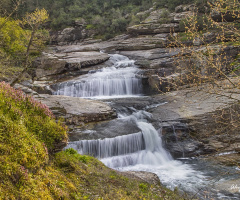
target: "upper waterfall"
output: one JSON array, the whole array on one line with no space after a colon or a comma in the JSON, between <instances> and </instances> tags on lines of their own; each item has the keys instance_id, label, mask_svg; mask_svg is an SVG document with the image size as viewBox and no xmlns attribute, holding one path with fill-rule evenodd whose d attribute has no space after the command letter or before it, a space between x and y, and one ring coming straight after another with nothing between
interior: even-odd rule
<instances>
[{"instance_id":1,"label":"upper waterfall","mask_svg":"<svg viewBox=\"0 0 240 200\"><path fill-rule=\"evenodd\" d=\"M112 54L109 60L113 63L113 67L104 68L99 70L80 77L71 81L64 82L58 85L56 90L54 94L57 95L61 95L77 97L84 97L89 98L94 97L98 98L129 96L138 96L142 94L142 80L135 75L140 71L134 64L134 60L131 60L125 56L120 55L116 54Z\"/></svg>"}]
</instances>

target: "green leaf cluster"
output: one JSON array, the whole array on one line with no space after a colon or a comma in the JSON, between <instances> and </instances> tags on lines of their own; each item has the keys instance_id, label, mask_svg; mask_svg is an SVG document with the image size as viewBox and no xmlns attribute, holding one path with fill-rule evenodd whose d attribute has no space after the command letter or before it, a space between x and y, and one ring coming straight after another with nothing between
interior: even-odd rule
<instances>
[{"instance_id":1,"label":"green leaf cluster","mask_svg":"<svg viewBox=\"0 0 240 200\"><path fill-rule=\"evenodd\" d=\"M6 18L2 17L0 17L0 27L2 24L2 28L0 30L0 48L10 55L14 55L16 56L25 52L26 51L27 39L25 30L20 26L20 21L16 20L7 20Z\"/></svg>"}]
</instances>

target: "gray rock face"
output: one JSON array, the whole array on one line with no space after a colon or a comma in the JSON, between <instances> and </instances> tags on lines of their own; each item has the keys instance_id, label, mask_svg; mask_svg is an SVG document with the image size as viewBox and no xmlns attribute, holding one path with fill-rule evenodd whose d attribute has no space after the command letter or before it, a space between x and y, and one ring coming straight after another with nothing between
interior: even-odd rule
<instances>
[{"instance_id":1,"label":"gray rock face","mask_svg":"<svg viewBox=\"0 0 240 200\"><path fill-rule=\"evenodd\" d=\"M175 12L178 13L183 12L183 5L180 5L175 8Z\"/></svg>"},{"instance_id":2,"label":"gray rock face","mask_svg":"<svg viewBox=\"0 0 240 200\"><path fill-rule=\"evenodd\" d=\"M64 30L60 31L59 32L52 35L51 39L51 43L53 44L57 44L61 45L71 43L78 41L79 41L85 38L84 35L85 34L82 34L83 29L81 28L76 28L72 27L70 28L65 28Z\"/></svg>"},{"instance_id":3,"label":"gray rock face","mask_svg":"<svg viewBox=\"0 0 240 200\"><path fill-rule=\"evenodd\" d=\"M141 35L154 34L167 33L174 32L178 32L180 31L178 23L170 23L168 24L145 24L135 25L131 27L128 27L127 30L129 34L143 34Z\"/></svg>"},{"instance_id":4,"label":"gray rock face","mask_svg":"<svg viewBox=\"0 0 240 200\"><path fill-rule=\"evenodd\" d=\"M217 152L238 152L240 143L239 126L238 128L231 124L231 120L235 121L239 117L231 114L230 110L234 109L236 112L240 112L239 104L233 104L235 101L225 97L217 97L217 94L210 94L206 91L209 87L207 85L202 88L202 91L198 91L198 94L195 93L196 89L192 88L168 93L164 95L158 95L153 98L153 100L161 102L165 101L169 103L148 109L148 112L151 112L155 120L154 124L156 128L160 128L162 131L162 135L165 147L169 150L174 157L180 157L184 156L186 157L212 153ZM221 121L221 113L224 113L224 121ZM240 96L236 94L236 96L240 101ZM214 117L219 115L219 118ZM233 109L232 106L236 106Z\"/></svg>"},{"instance_id":5,"label":"gray rock face","mask_svg":"<svg viewBox=\"0 0 240 200\"><path fill-rule=\"evenodd\" d=\"M36 98L48 106L57 117L63 117L65 120L67 125L80 125L83 123L102 121L114 118L116 117L116 113L105 103L98 101L88 100L80 98L74 97L61 96L49 95L40 95Z\"/></svg>"},{"instance_id":6,"label":"gray rock face","mask_svg":"<svg viewBox=\"0 0 240 200\"><path fill-rule=\"evenodd\" d=\"M75 44L81 42L85 39L94 35L95 33L95 31L93 30L88 30L81 24L76 25L78 26L66 28L64 30L52 33L51 34L51 44L60 45Z\"/></svg>"},{"instance_id":7,"label":"gray rock face","mask_svg":"<svg viewBox=\"0 0 240 200\"><path fill-rule=\"evenodd\" d=\"M130 38L126 40L119 42L116 47L116 50L121 51L132 51L143 50L147 50L157 48L161 48L166 47L168 43L166 38L161 37L161 38L148 36L144 36L142 37L134 38Z\"/></svg>"},{"instance_id":8,"label":"gray rock face","mask_svg":"<svg viewBox=\"0 0 240 200\"><path fill-rule=\"evenodd\" d=\"M205 153L204 149L204 145L199 141L192 139L188 125L184 123L176 122L166 122L162 123L162 140L164 141L164 145L167 150L168 148L168 150L174 158L185 157L191 157L201 155Z\"/></svg>"},{"instance_id":9,"label":"gray rock face","mask_svg":"<svg viewBox=\"0 0 240 200\"><path fill-rule=\"evenodd\" d=\"M87 52L76 52L50 53L46 53L40 58L36 61L35 62L36 67L37 65L36 74L36 79L50 79L59 75L63 74L67 72L81 71L81 69L87 67L92 66L103 63L104 62L109 59L109 55L104 53L103 53L91 51Z\"/></svg>"},{"instance_id":10,"label":"gray rock face","mask_svg":"<svg viewBox=\"0 0 240 200\"><path fill-rule=\"evenodd\" d=\"M183 19L185 19L189 17L193 16L193 12L191 11L184 11L186 12L175 13L173 19L174 22L178 22L178 23Z\"/></svg>"},{"instance_id":11,"label":"gray rock face","mask_svg":"<svg viewBox=\"0 0 240 200\"><path fill-rule=\"evenodd\" d=\"M153 11L150 14L146 19L141 22L141 24L132 26L127 28L128 33L134 35L145 35L152 34L171 33L178 32L180 31L179 26L179 22L183 19L184 19L193 15L193 13L192 6L182 6L178 8L176 8L176 13L169 13L169 11L165 9L161 9Z\"/></svg>"}]
</instances>

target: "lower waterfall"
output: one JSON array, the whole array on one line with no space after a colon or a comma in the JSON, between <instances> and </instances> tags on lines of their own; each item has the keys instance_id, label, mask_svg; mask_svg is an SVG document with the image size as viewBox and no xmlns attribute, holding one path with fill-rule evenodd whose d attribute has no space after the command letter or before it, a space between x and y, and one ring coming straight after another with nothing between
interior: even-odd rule
<instances>
[{"instance_id":1,"label":"lower waterfall","mask_svg":"<svg viewBox=\"0 0 240 200\"><path fill-rule=\"evenodd\" d=\"M151 117L149 112L144 111L135 111L130 115L120 114L119 118L135 122L138 127L141 131L136 133L120 136L113 138L109 138L94 140L83 140L71 142L68 144L67 148L73 148L81 154L91 155L96 157L102 161L107 166L122 171L147 171L155 173L159 176L162 183L168 185L172 189L181 185L184 181L184 189L188 188L192 188L191 184L199 184L199 187L203 181L204 176L200 173L196 176L196 171L192 169L190 165L184 164L180 161L173 160L170 154L163 148L161 138L158 131L148 121L149 117Z\"/></svg>"}]
</instances>

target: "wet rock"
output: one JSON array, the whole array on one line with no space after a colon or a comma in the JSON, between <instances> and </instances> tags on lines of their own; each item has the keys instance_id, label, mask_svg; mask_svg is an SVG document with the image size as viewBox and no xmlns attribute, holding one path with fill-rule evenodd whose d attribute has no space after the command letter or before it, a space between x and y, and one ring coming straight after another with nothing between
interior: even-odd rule
<instances>
[{"instance_id":1,"label":"wet rock","mask_svg":"<svg viewBox=\"0 0 240 200\"><path fill-rule=\"evenodd\" d=\"M150 66L150 62L147 60L139 60L134 63L142 68L149 68Z\"/></svg>"},{"instance_id":2,"label":"wet rock","mask_svg":"<svg viewBox=\"0 0 240 200\"><path fill-rule=\"evenodd\" d=\"M218 164L229 166L240 166L240 154L233 151L231 152L226 152L226 154L223 153L223 155L215 155L207 157L207 160L214 160L215 163Z\"/></svg>"},{"instance_id":3,"label":"wet rock","mask_svg":"<svg viewBox=\"0 0 240 200\"><path fill-rule=\"evenodd\" d=\"M198 156L202 154L203 154L203 144L200 142L193 139L192 138L190 134L190 130L188 129L187 124L176 122L167 122L161 124L161 133L164 146L171 154L174 158L187 157L191 157Z\"/></svg>"},{"instance_id":4,"label":"wet rock","mask_svg":"<svg viewBox=\"0 0 240 200\"><path fill-rule=\"evenodd\" d=\"M139 132L140 130L137 126L134 121L130 121L122 119L115 119L110 121L96 124L95 128L94 126L94 130L95 130L97 135L101 137L98 138L104 139L102 138L110 138L125 135Z\"/></svg>"}]
</instances>

